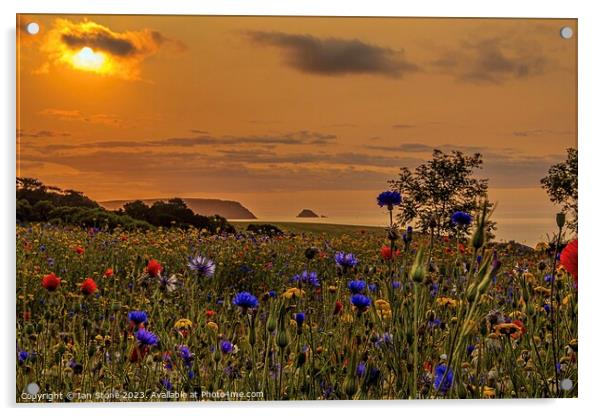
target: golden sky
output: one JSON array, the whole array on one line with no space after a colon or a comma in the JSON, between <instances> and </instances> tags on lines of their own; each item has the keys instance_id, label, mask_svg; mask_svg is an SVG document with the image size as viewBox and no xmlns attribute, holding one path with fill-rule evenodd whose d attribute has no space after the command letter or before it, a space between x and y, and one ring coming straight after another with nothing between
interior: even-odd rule
<instances>
[{"instance_id":1,"label":"golden sky","mask_svg":"<svg viewBox=\"0 0 602 416\"><path fill-rule=\"evenodd\" d=\"M375 197L402 166L413 167L429 158L433 148L484 153L483 175L490 178L490 197L498 202L499 238L533 242L553 230L555 208L538 185L550 165L564 159L566 148L577 146L576 36L568 41L559 36L560 27L569 25L576 31L576 20L364 18L20 15L18 21L18 175L36 177L49 184L80 190L96 200L184 196L212 197L238 200L260 218L292 218L304 207L341 221L372 225L383 221L383 214L375 204ZM28 35L23 28L33 20L42 26L37 36Z\"/></svg>"}]
</instances>

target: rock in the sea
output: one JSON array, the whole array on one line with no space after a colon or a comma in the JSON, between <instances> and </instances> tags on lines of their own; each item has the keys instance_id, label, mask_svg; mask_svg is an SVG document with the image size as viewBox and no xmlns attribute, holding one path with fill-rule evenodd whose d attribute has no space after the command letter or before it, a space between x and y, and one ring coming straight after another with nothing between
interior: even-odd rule
<instances>
[{"instance_id":1,"label":"rock in the sea","mask_svg":"<svg viewBox=\"0 0 602 416\"><path fill-rule=\"evenodd\" d=\"M296 216L299 218L319 218L319 214L318 216L316 213L309 209L304 209Z\"/></svg>"}]
</instances>

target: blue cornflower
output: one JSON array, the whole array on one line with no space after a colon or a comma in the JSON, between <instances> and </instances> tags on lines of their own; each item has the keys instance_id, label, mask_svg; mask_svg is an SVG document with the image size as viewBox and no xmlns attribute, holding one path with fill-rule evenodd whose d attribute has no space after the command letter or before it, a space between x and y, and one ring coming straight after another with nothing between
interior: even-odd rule
<instances>
[{"instance_id":1,"label":"blue cornflower","mask_svg":"<svg viewBox=\"0 0 602 416\"><path fill-rule=\"evenodd\" d=\"M178 352L180 356L184 362L187 367L191 367L194 356L190 350L186 345L180 345L178 348Z\"/></svg>"},{"instance_id":2,"label":"blue cornflower","mask_svg":"<svg viewBox=\"0 0 602 416\"><path fill-rule=\"evenodd\" d=\"M381 348L388 345L392 344L393 339L390 333L386 332L379 336L378 337L374 344L375 344L376 347Z\"/></svg>"},{"instance_id":3,"label":"blue cornflower","mask_svg":"<svg viewBox=\"0 0 602 416\"><path fill-rule=\"evenodd\" d=\"M147 313L143 311L130 311L128 315L128 319L136 325L139 326L137 325L143 324L147 322Z\"/></svg>"},{"instance_id":4,"label":"blue cornflower","mask_svg":"<svg viewBox=\"0 0 602 416\"><path fill-rule=\"evenodd\" d=\"M403 233L402 238L404 242L406 245L410 244L413 238L413 227L409 226L408 225L406 232Z\"/></svg>"},{"instance_id":5,"label":"blue cornflower","mask_svg":"<svg viewBox=\"0 0 602 416\"><path fill-rule=\"evenodd\" d=\"M392 211L393 206L400 205L402 201L402 198L400 193L396 191L384 191L378 195L377 200L378 205L381 207L387 206Z\"/></svg>"},{"instance_id":6,"label":"blue cornflower","mask_svg":"<svg viewBox=\"0 0 602 416\"><path fill-rule=\"evenodd\" d=\"M554 277L550 274L546 274L544 277L544 281L547 283L552 283L554 281Z\"/></svg>"},{"instance_id":7,"label":"blue cornflower","mask_svg":"<svg viewBox=\"0 0 602 416\"><path fill-rule=\"evenodd\" d=\"M249 308L253 309L258 307L259 303L256 297L248 292L243 291L235 295L232 302L235 305L240 307L244 310Z\"/></svg>"},{"instance_id":8,"label":"blue cornflower","mask_svg":"<svg viewBox=\"0 0 602 416\"><path fill-rule=\"evenodd\" d=\"M467 355L470 356L473 352L475 350L475 346L471 344L467 346Z\"/></svg>"},{"instance_id":9,"label":"blue cornflower","mask_svg":"<svg viewBox=\"0 0 602 416\"><path fill-rule=\"evenodd\" d=\"M337 252L335 255L335 259L336 263L344 269L351 268L355 267L358 263L358 261L356 257L351 253Z\"/></svg>"},{"instance_id":10,"label":"blue cornflower","mask_svg":"<svg viewBox=\"0 0 602 416\"><path fill-rule=\"evenodd\" d=\"M356 371L356 375L361 378L362 377L365 375L366 371L366 366L365 362L361 361L357 366Z\"/></svg>"},{"instance_id":11,"label":"blue cornflower","mask_svg":"<svg viewBox=\"0 0 602 416\"><path fill-rule=\"evenodd\" d=\"M141 345L146 346L153 346L157 345L159 341L159 337L155 334L154 333L144 329L141 329L136 332L135 336L137 340Z\"/></svg>"},{"instance_id":12,"label":"blue cornflower","mask_svg":"<svg viewBox=\"0 0 602 416\"><path fill-rule=\"evenodd\" d=\"M401 286L401 282L397 281L393 281L392 284L391 283L393 289L399 289Z\"/></svg>"},{"instance_id":13,"label":"blue cornflower","mask_svg":"<svg viewBox=\"0 0 602 416\"><path fill-rule=\"evenodd\" d=\"M374 283L372 283L368 285L368 289L372 292L376 292L378 289L378 285Z\"/></svg>"},{"instance_id":14,"label":"blue cornflower","mask_svg":"<svg viewBox=\"0 0 602 416\"><path fill-rule=\"evenodd\" d=\"M295 314L294 318L296 322L298 327L301 327L303 324L305 320L305 313L303 312L299 312Z\"/></svg>"},{"instance_id":15,"label":"blue cornflower","mask_svg":"<svg viewBox=\"0 0 602 416\"><path fill-rule=\"evenodd\" d=\"M26 361L33 355L26 351L20 351L18 355L18 360L19 364L22 364Z\"/></svg>"},{"instance_id":16,"label":"blue cornflower","mask_svg":"<svg viewBox=\"0 0 602 416\"><path fill-rule=\"evenodd\" d=\"M453 381L453 373L451 369L447 370L447 366L444 364L440 364L436 366L435 370L434 387L437 392L444 394L452 387Z\"/></svg>"},{"instance_id":17,"label":"blue cornflower","mask_svg":"<svg viewBox=\"0 0 602 416\"><path fill-rule=\"evenodd\" d=\"M160 383L166 390L170 391L173 389L173 385L172 384L168 378L162 378L160 381Z\"/></svg>"},{"instance_id":18,"label":"blue cornflower","mask_svg":"<svg viewBox=\"0 0 602 416\"><path fill-rule=\"evenodd\" d=\"M220 344L220 349L222 353L227 354L231 353L233 350L233 345L230 341L226 340L221 340L219 346Z\"/></svg>"},{"instance_id":19,"label":"blue cornflower","mask_svg":"<svg viewBox=\"0 0 602 416\"><path fill-rule=\"evenodd\" d=\"M352 294L355 294L360 293L364 291L366 287L366 282L362 280L352 280L348 282L348 287Z\"/></svg>"},{"instance_id":20,"label":"blue cornflower","mask_svg":"<svg viewBox=\"0 0 602 416\"><path fill-rule=\"evenodd\" d=\"M268 293L268 295L272 298L276 297L277 294L275 290L270 290Z\"/></svg>"},{"instance_id":21,"label":"blue cornflower","mask_svg":"<svg viewBox=\"0 0 602 416\"><path fill-rule=\"evenodd\" d=\"M371 299L368 297L361 294L354 294L350 299L351 304L361 311L365 311L371 304Z\"/></svg>"},{"instance_id":22,"label":"blue cornflower","mask_svg":"<svg viewBox=\"0 0 602 416\"><path fill-rule=\"evenodd\" d=\"M456 225L465 226L471 225L472 219L471 215L465 212L461 211L457 211L452 214L451 219L452 223Z\"/></svg>"},{"instance_id":23,"label":"blue cornflower","mask_svg":"<svg viewBox=\"0 0 602 416\"><path fill-rule=\"evenodd\" d=\"M550 305L548 304L544 304L543 307L546 313L550 313L551 309Z\"/></svg>"},{"instance_id":24,"label":"blue cornflower","mask_svg":"<svg viewBox=\"0 0 602 416\"><path fill-rule=\"evenodd\" d=\"M189 269L196 271L199 277L212 277L215 272L215 263L211 260L205 257L198 255L199 256L189 258L188 265Z\"/></svg>"},{"instance_id":25,"label":"blue cornflower","mask_svg":"<svg viewBox=\"0 0 602 416\"><path fill-rule=\"evenodd\" d=\"M302 273L294 276L291 280L294 282L300 282L305 284L309 284L315 287L319 287L320 285L319 278L318 280L317 272L313 272L303 271Z\"/></svg>"}]
</instances>

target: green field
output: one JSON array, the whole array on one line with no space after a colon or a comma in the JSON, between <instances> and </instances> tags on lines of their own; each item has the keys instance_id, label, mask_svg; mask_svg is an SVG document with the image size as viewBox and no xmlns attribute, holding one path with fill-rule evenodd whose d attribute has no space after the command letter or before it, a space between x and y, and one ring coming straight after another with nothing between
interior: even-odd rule
<instances>
[{"instance_id":1,"label":"green field","mask_svg":"<svg viewBox=\"0 0 602 416\"><path fill-rule=\"evenodd\" d=\"M325 234L336 236L346 234L350 235L363 233L376 234L378 233L382 235L383 231L382 227L353 225L316 223L288 222L274 222L242 221L231 221L231 224L238 230L245 231L249 224L257 224L255 225L269 224L274 225L286 232L295 233L302 233Z\"/></svg>"}]
</instances>

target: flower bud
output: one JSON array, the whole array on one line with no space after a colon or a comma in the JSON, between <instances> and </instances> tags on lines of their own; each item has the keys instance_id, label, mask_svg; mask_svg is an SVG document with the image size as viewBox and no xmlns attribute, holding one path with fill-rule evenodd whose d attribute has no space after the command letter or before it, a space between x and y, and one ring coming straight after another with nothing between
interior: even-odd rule
<instances>
[{"instance_id":1,"label":"flower bud","mask_svg":"<svg viewBox=\"0 0 602 416\"><path fill-rule=\"evenodd\" d=\"M278 347L282 349L286 348L289 342L288 335L286 331L287 330L282 329L278 332L277 337L277 343Z\"/></svg>"},{"instance_id":2,"label":"flower bud","mask_svg":"<svg viewBox=\"0 0 602 416\"><path fill-rule=\"evenodd\" d=\"M414 282L422 282L426 275L426 270L424 258L424 247L421 247L418 252L416 256L412 267L410 272L410 276Z\"/></svg>"},{"instance_id":3,"label":"flower bud","mask_svg":"<svg viewBox=\"0 0 602 416\"><path fill-rule=\"evenodd\" d=\"M347 376L343 385L343 389L348 398L351 399L356 392L357 390L357 383L354 376L349 376L348 377Z\"/></svg>"},{"instance_id":4,"label":"flower bud","mask_svg":"<svg viewBox=\"0 0 602 416\"><path fill-rule=\"evenodd\" d=\"M556 214L556 221L557 225L559 228L563 228L565 224L566 218L566 217L565 213L561 212Z\"/></svg>"},{"instance_id":5,"label":"flower bud","mask_svg":"<svg viewBox=\"0 0 602 416\"><path fill-rule=\"evenodd\" d=\"M267 330L271 333L271 332L275 331L275 330L277 326L277 318L273 315L275 314L270 314L270 315L267 321L266 326Z\"/></svg>"}]
</instances>

